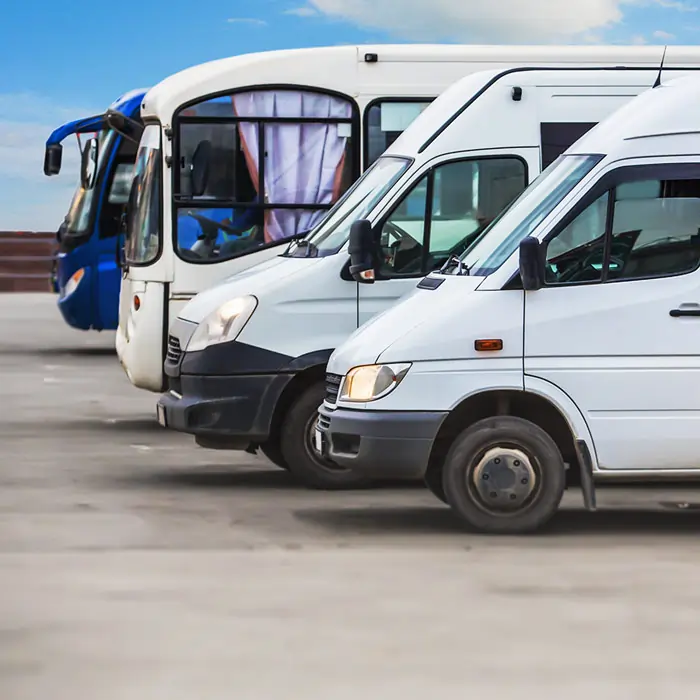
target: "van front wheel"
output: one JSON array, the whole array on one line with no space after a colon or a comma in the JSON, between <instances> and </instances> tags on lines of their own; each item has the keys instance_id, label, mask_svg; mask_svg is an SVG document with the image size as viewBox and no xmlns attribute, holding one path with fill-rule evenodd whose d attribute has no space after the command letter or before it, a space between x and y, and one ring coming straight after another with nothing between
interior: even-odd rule
<instances>
[{"instance_id":1,"label":"van front wheel","mask_svg":"<svg viewBox=\"0 0 700 700\"><path fill-rule=\"evenodd\" d=\"M281 453L291 473L303 483L312 488L327 490L334 490L363 487L368 483L365 478L324 458L316 449L314 443L314 434L318 416L318 409L324 400L325 388L323 382L317 382L307 388L291 406L287 412L282 426L280 443Z\"/></svg>"},{"instance_id":2,"label":"van front wheel","mask_svg":"<svg viewBox=\"0 0 700 700\"><path fill-rule=\"evenodd\" d=\"M545 431L532 422L513 416L500 416L479 421L462 432L452 445L443 468L443 481L447 500L454 511L470 525L479 531L491 533L516 534L534 531L544 525L558 509L565 487L565 466L557 445Z\"/></svg>"}]
</instances>

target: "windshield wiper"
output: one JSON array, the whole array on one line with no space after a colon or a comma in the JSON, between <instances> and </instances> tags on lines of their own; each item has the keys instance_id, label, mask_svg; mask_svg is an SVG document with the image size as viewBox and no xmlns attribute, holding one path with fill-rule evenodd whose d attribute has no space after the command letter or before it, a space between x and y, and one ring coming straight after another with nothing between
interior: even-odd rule
<instances>
[{"instance_id":1,"label":"windshield wiper","mask_svg":"<svg viewBox=\"0 0 700 700\"><path fill-rule=\"evenodd\" d=\"M304 255L301 257L317 257L318 253L318 249L316 245L307 239L296 241L297 246L296 250L304 250Z\"/></svg>"},{"instance_id":2,"label":"windshield wiper","mask_svg":"<svg viewBox=\"0 0 700 700\"><path fill-rule=\"evenodd\" d=\"M456 275L458 276L465 275L469 276L469 271L468 267L464 264L459 256L455 255L451 255L439 270L440 273L446 274L452 267L456 266L457 270Z\"/></svg>"}]
</instances>

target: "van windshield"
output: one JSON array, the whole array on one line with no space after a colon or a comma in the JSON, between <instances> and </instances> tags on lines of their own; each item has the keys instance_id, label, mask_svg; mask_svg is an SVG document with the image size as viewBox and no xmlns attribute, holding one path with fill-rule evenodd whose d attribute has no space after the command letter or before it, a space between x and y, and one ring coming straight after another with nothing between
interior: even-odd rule
<instances>
[{"instance_id":1,"label":"van windshield","mask_svg":"<svg viewBox=\"0 0 700 700\"><path fill-rule=\"evenodd\" d=\"M322 256L334 254L345 244L349 237L351 227L354 222L365 218L376 204L395 183L408 167L411 161L406 158L385 156L378 159L365 173L339 202L322 223L305 239L292 245L287 255L295 257L311 255Z\"/></svg>"},{"instance_id":2,"label":"van windshield","mask_svg":"<svg viewBox=\"0 0 700 700\"><path fill-rule=\"evenodd\" d=\"M599 155L563 155L556 160L536 178L522 194L486 228L477 240L460 258L471 274L475 276L488 276L498 269L518 248L521 240L531 234L554 209L593 168L605 156ZM455 268L457 274L460 268Z\"/></svg>"}]
</instances>

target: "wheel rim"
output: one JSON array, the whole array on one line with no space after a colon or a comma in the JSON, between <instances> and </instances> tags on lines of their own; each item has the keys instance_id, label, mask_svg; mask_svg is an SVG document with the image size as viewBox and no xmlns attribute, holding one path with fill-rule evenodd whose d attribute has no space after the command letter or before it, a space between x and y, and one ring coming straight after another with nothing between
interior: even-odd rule
<instances>
[{"instance_id":1,"label":"wheel rim","mask_svg":"<svg viewBox=\"0 0 700 700\"><path fill-rule=\"evenodd\" d=\"M304 437L305 448L310 457L319 468L335 473L342 473L350 471L338 465L327 459L316 449L315 442L315 432L318 421L318 414L311 417L307 424Z\"/></svg>"},{"instance_id":2,"label":"wheel rim","mask_svg":"<svg viewBox=\"0 0 700 700\"><path fill-rule=\"evenodd\" d=\"M491 514L507 516L520 512L527 508L536 497L540 484L540 475L535 460L521 449L503 445L498 445L488 449L477 459L472 468L466 472L467 487L480 507Z\"/></svg>"}]
</instances>

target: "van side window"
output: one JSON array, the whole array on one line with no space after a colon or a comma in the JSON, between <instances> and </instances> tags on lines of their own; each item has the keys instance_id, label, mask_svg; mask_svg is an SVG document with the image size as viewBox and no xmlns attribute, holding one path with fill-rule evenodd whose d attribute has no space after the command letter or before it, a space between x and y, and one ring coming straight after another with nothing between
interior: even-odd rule
<instances>
[{"instance_id":1,"label":"van side window","mask_svg":"<svg viewBox=\"0 0 700 700\"><path fill-rule=\"evenodd\" d=\"M700 262L700 180L658 180L633 183L636 187L620 186L616 190L611 234L612 238L611 261L608 276L610 280L634 279L681 274L695 270Z\"/></svg>"},{"instance_id":2,"label":"van side window","mask_svg":"<svg viewBox=\"0 0 700 700\"><path fill-rule=\"evenodd\" d=\"M549 242L547 246L545 276L547 284L565 284L577 282L601 282L604 263L604 254L606 223L609 195L607 191L591 204Z\"/></svg>"},{"instance_id":3,"label":"van side window","mask_svg":"<svg viewBox=\"0 0 700 700\"><path fill-rule=\"evenodd\" d=\"M383 263L380 271L382 277L418 276L440 267L451 256L463 253L500 212L517 197L527 184L526 166L520 159L512 157L452 161L439 165L423 176L401 201L385 221L382 227L380 239Z\"/></svg>"},{"instance_id":4,"label":"van side window","mask_svg":"<svg viewBox=\"0 0 700 700\"><path fill-rule=\"evenodd\" d=\"M700 264L700 179L666 180L650 179L623 183L602 195L553 238L547 244L545 279L548 285L554 285L641 279L683 274L695 270Z\"/></svg>"}]
</instances>

